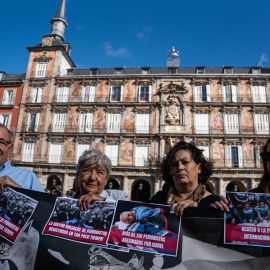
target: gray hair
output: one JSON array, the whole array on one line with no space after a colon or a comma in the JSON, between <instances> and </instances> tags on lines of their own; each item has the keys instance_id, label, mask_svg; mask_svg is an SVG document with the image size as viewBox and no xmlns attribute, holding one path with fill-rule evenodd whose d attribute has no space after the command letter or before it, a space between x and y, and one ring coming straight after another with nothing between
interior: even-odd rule
<instances>
[{"instance_id":1,"label":"gray hair","mask_svg":"<svg viewBox=\"0 0 270 270\"><path fill-rule=\"evenodd\" d=\"M0 123L0 128L2 128L6 129L7 133L8 131L9 138L9 142L12 143L12 140L13 134L4 124Z\"/></svg>"},{"instance_id":2,"label":"gray hair","mask_svg":"<svg viewBox=\"0 0 270 270\"><path fill-rule=\"evenodd\" d=\"M89 164L97 164L98 166L102 165L106 167L107 173L107 179L110 175L111 171L111 161L105 154L100 151L96 149L88 149L83 152L79 158L77 165L77 173L79 173L79 171L84 162L89 159Z\"/></svg>"}]
</instances>

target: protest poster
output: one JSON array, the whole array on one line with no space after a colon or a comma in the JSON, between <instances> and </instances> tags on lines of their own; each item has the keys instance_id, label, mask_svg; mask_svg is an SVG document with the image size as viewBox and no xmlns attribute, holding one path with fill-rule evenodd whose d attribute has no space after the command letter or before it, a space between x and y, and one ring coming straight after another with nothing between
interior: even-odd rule
<instances>
[{"instance_id":1,"label":"protest poster","mask_svg":"<svg viewBox=\"0 0 270 270\"><path fill-rule=\"evenodd\" d=\"M49 219L44 228L43 233L45 235L49 235L70 240L79 242L86 243L106 244L107 238L113 215L115 207L115 203L113 202L98 201L92 202L87 210L81 212L78 200L70 198L58 197L56 200L53 210Z\"/></svg>"},{"instance_id":2,"label":"protest poster","mask_svg":"<svg viewBox=\"0 0 270 270\"><path fill-rule=\"evenodd\" d=\"M232 192L226 192L226 197L229 203L229 212L225 213L224 220L224 226L225 230L224 237L224 242L227 244L254 245L259 246L270 247L270 194L256 193Z\"/></svg>"},{"instance_id":3,"label":"protest poster","mask_svg":"<svg viewBox=\"0 0 270 270\"><path fill-rule=\"evenodd\" d=\"M178 245L178 237L180 230L180 217L170 212L170 206L151 204L136 202L119 200L116 209L108 239L108 244L113 246L126 247L131 249L140 250L145 252L165 254L171 256L176 256Z\"/></svg>"},{"instance_id":4,"label":"protest poster","mask_svg":"<svg viewBox=\"0 0 270 270\"><path fill-rule=\"evenodd\" d=\"M38 202L29 197L17 192L7 186L0 194L0 233L4 238L12 243L14 243L22 230L31 217L35 209Z\"/></svg>"}]
</instances>

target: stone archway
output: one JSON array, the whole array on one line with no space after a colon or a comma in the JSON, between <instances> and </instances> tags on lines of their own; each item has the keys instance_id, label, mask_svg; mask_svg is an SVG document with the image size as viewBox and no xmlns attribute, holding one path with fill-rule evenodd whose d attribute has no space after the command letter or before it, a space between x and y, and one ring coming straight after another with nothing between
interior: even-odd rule
<instances>
[{"instance_id":1,"label":"stone archway","mask_svg":"<svg viewBox=\"0 0 270 270\"><path fill-rule=\"evenodd\" d=\"M115 179L113 178L109 178L105 187L105 189L115 189L120 190L120 186L119 182Z\"/></svg>"},{"instance_id":2,"label":"stone archway","mask_svg":"<svg viewBox=\"0 0 270 270\"><path fill-rule=\"evenodd\" d=\"M206 190L213 194L215 193L214 190L214 185L209 181L208 180L205 184L206 188Z\"/></svg>"},{"instance_id":3,"label":"stone archway","mask_svg":"<svg viewBox=\"0 0 270 270\"><path fill-rule=\"evenodd\" d=\"M242 182L238 180L234 180L234 181L229 182L227 186L226 187L226 191L239 192L245 192L247 191L246 188Z\"/></svg>"},{"instance_id":4,"label":"stone archway","mask_svg":"<svg viewBox=\"0 0 270 270\"><path fill-rule=\"evenodd\" d=\"M139 180L134 181L132 185L131 194L131 200L135 201L148 202L150 201L151 189L151 187L147 180L141 179L137 179Z\"/></svg>"},{"instance_id":5,"label":"stone archway","mask_svg":"<svg viewBox=\"0 0 270 270\"><path fill-rule=\"evenodd\" d=\"M61 178L60 180L59 176L55 175L52 175L48 177L47 181L47 185L46 189L47 193L58 195L62 195L62 187Z\"/></svg>"}]
</instances>

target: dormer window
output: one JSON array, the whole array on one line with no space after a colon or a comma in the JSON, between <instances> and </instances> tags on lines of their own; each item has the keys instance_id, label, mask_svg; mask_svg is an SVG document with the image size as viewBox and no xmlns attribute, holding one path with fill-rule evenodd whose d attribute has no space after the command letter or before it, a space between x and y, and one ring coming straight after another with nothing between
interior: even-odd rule
<instances>
[{"instance_id":1,"label":"dormer window","mask_svg":"<svg viewBox=\"0 0 270 270\"><path fill-rule=\"evenodd\" d=\"M90 75L94 75L92 76L98 75L98 70L96 67L95 69L91 69L90 71Z\"/></svg>"},{"instance_id":2,"label":"dormer window","mask_svg":"<svg viewBox=\"0 0 270 270\"><path fill-rule=\"evenodd\" d=\"M168 71L169 71L169 74L177 74L177 68L175 67L170 67Z\"/></svg>"},{"instance_id":3,"label":"dormer window","mask_svg":"<svg viewBox=\"0 0 270 270\"><path fill-rule=\"evenodd\" d=\"M196 67L196 73L199 74L205 74L205 67Z\"/></svg>"},{"instance_id":4,"label":"dormer window","mask_svg":"<svg viewBox=\"0 0 270 270\"><path fill-rule=\"evenodd\" d=\"M232 74L233 72L233 67L229 66L225 66L223 69L223 73L226 74Z\"/></svg>"},{"instance_id":5,"label":"dormer window","mask_svg":"<svg viewBox=\"0 0 270 270\"><path fill-rule=\"evenodd\" d=\"M251 73L254 74L261 74L261 68L256 66L257 67L252 67L251 69Z\"/></svg>"},{"instance_id":6,"label":"dormer window","mask_svg":"<svg viewBox=\"0 0 270 270\"><path fill-rule=\"evenodd\" d=\"M148 74L150 74L150 68L148 67L142 67L142 69L141 73L145 75Z\"/></svg>"},{"instance_id":7,"label":"dormer window","mask_svg":"<svg viewBox=\"0 0 270 270\"><path fill-rule=\"evenodd\" d=\"M119 75L123 74L123 68L115 68L115 75Z\"/></svg>"}]
</instances>

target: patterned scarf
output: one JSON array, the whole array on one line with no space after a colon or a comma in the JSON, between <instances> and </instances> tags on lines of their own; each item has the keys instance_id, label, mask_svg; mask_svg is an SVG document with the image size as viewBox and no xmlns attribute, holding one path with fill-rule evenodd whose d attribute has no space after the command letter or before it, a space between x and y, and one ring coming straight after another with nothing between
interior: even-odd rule
<instances>
[{"instance_id":1,"label":"patterned scarf","mask_svg":"<svg viewBox=\"0 0 270 270\"><path fill-rule=\"evenodd\" d=\"M191 200L198 203L199 202L202 200L206 190L206 186L200 183L198 186L190 196L185 199L186 200ZM175 188L173 187L171 187L168 193L167 197L167 201L166 201L168 205L170 205L177 202L176 200L177 194L177 192Z\"/></svg>"}]
</instances>

